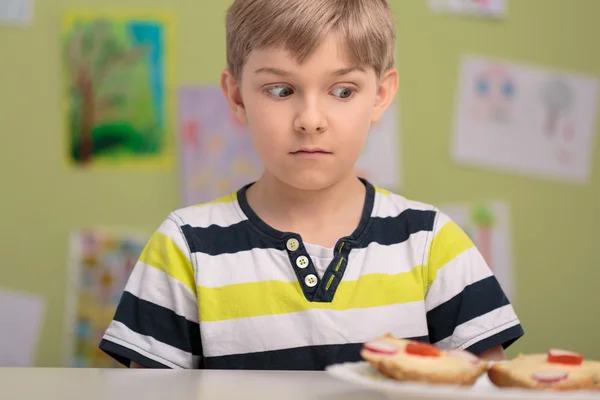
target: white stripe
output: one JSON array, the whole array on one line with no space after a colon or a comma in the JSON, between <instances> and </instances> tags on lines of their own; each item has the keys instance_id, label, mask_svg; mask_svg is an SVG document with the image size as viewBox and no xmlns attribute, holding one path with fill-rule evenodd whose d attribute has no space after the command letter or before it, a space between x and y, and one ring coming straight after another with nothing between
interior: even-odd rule
<instances>
[{"instance_id":1,"label":"white stripe","mask_svg":"<svg viewBox=\"0 0 600 400\"><path fill-rule=\"evenodd\" d=\"M451 299L462 292L465 287L488 277L492 276L492 271L489 269L482 256L476 248L472 247L457 256L438 270L435 280L430 287L426 296L426 300L427 312Z\"/></svg>"},{"instance_id":2,"label":"white stripe","mask_svg":"<svg viewBox=\"0 0 600 400\"><path fill-rule=\"evenodd\" d=\"M222 254L214 256L203 253L195 253L198 270L197 278L198 286L209 287L217 287L235 284L273 280L291 282L297 279L288 257L287 252L274 249L255 249L228 254Z\"/></svg>"},{"instance_id":3,"label":"white stripe","mask_svg":"<svg viewBox=\"0 0 600 400\"><path fill-rule=\"evenodd\" d=\"M177 247L181 253L181 254L185 256L187 260L191 262L190 257L190 251L186 241L174 216L170 215L168 219L167 219L161 224L157 230L157 232L161 233L169 238Z\"/></svg>"},{"instance_id":4,"label":"white stripe","mask_svg":"<svg viewBox=\"0 0 600 400\"><path fill-rule=\"evenodd\" d=\"M138 298L155 304L171 310L177 314L184 317L188 320L194 322L198 322L198 308L195 294L190 289L180 282L171 277L163 271L143 263L138 262L133 270L125 289Z\"/></svg>"},{"instance_id":5,"label":"white stripe","mask_svg":"<svg viewBox=\"0 0 600 400\"><path fill-rule=\"evenodd\" d=\"M258 282L268 280L276 280L286 282L293 282L297 280L294 270L298 268L294 262L290 262L287 251L273 249L254 249L230 254L210 255L203 253L194 253L198 267L197 281L199 286L208 287L218 287L236 284ZM414 267L423 264L423 248L427 239L427 232L419 232L414 234L405 242L386 246L373 242L367 248L354 249L350 252L346 270L343 277L344 281L358 280L362 275L378 273L385 274L396 274L411 271Z\"/></svg>"},{"instance_id":6,"label":"white stripe","mask_svg":"<svg viewBox=\"0 0 600 400\"><path fill-rule=\"evenodd\" d=\"M213 203L197 206L185 207L172 213L185 224L195 227L205 228L211 225L216 225L222 227L227 227L238 223L247 219L241 210L237 201L232 202L218 203Z\"/></svg>"},{"instance_id":7,"label":"white stripe","mask_svg":"<svg viewBox=\"0 0 600 400\"><path fill-rule=\"evenodd\" d=\"M386 217L395 217L399 215L404 211L408 209L428 211L435 209L434 206L424 203L407 199L402 196L392 193L388 195L382 193L376 192L375 205L373 211L372 216L385 218Z\"/></svg>"},{"instance_id":8,"label":"white stripe","mask_svg":"<svg viewBox=\"0 0 600 400\"><path fill-rule=\"evenodd\" d=\"M203 342L212 344L204 348L204 355L209 357L310 346L347 343L361 343L383 335L388 332L399 337L413 337L428 336L423 301L370 308L345 310L308 310L295 313L254 317L214 322L202 322L201 327Z\"/></svg>"},{"instance_id":9,"label":"white stripe","mask_svg":"<svg viewBox=\"0 0 600 400\"><path fill-rule=\"evenodd\" d=\"M130 349L146 357L172 368L196 368L199 364L199 357L156 340L149 336L141 335L132 331L119 321L112 321L103 337L107 341L112 342Z\"/></svg>"},{"instance_id":10,"label":"white stripe","mask_svg":"<svg viewBox=\"0 0 600 400\"><path fill-rule=\"evenodd\" d=\"M466 348L495 334L520 324L512 306L509 304L468 321L456 327L452 335L436 343L440 347L445 349Z\"/></svg>"},{"instance_id":11,"label":"white stripe","mask_svg":"<svg viewBox=\"0 0 600 400\"><path fill-rule=\"evenodd\" d=\"M423 264L423 249L428 236L428 232L422 231L411 235L409 239L401 243L390 245L384 245L374 242L370 243L366 248L354 249L350 252L346 271L344 274L344 280L357 280L362 276L375 273L386 274L396 274L408 272Z\"/></svg>"}]
</instances>

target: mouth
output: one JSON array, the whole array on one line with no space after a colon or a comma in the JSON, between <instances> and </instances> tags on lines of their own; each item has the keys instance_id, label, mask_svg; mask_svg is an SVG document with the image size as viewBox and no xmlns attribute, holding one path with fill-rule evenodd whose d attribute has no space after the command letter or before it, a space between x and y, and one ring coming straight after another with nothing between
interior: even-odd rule
<instances>
[{"instance_id":1,"label":"mouth","mask_svg":"<svg viewBox=\"0 0 600 400\"><path fill-rule=\"evenodd\" d=\"M328 155L332 154L332 152L327 151L323 149L317 148L303 148L305 149L300 149L289 153L293 155L311 156Z\"/></svg>"}]
</instances>

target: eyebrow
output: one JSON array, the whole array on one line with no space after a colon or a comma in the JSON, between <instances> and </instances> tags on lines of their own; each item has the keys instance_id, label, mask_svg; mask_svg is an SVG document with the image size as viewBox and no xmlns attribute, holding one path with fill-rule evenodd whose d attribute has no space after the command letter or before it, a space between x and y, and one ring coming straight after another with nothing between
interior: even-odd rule
<instances>
[{"instance_id":1,"label":"eyebrow","mask_svg":"<svg viewBox=\"0 0 600 400\"><path fill-rule=\"evenodd\" d=\"M288 77L293 74L285 70L277 68L269 67L263 67L256 70L254 74L266 73L280 76L284 77ZM348 68L343 68L332 72L330 75L335 76L342 76L350 73L356 71L365 72L364 68L360 67L346 67Z\"/></svg>"}]
</instances>

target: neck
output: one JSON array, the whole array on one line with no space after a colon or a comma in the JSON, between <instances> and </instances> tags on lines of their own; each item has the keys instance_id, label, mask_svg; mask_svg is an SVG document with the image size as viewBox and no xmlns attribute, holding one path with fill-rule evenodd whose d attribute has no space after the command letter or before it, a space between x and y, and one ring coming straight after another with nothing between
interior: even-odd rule
<instances>
[{"instance_id":1,"label":"neck","mask_svg":"<svg viewBox=\"0 0 600 400\"><path fill-rule=\"evenodd\" d=\"M342 216L362 213L366 188L354 173L327 187L317 190L302 190L289 186L272 175L265 173L257 182L248 189L247 193L248 201L255 212L267 223L277 229L284 231L298 231L307 226L314 227L326 225Z\"/></svg>"}]
</instances>

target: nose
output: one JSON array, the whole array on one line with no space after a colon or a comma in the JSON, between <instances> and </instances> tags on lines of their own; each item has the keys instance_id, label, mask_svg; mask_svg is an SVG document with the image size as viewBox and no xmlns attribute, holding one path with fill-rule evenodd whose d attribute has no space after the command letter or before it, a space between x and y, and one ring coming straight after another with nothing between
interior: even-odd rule
<instances>
[{"instance_id":1,"label":"nose","mask_svg":"<svg viewBox=\"0 0 600 400\"><path fill-rule=\"evenodd\" d=\"M312 98L308 99L304 99L296 114L294 122L294 129L298 132L313 134L324 133L327 129L327 119L322 111L322 107L320 107L316 98Z\"/></svg>"}]
</instances>

